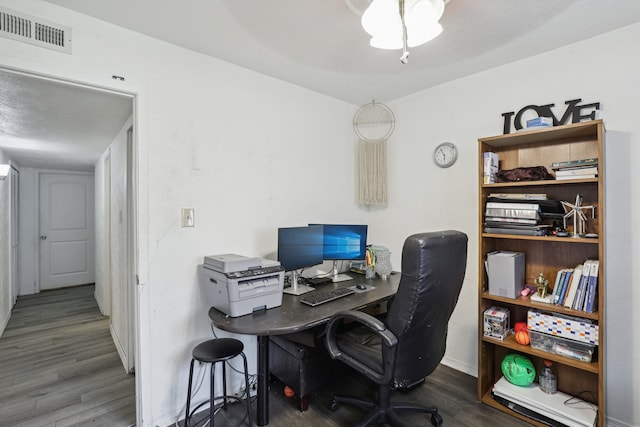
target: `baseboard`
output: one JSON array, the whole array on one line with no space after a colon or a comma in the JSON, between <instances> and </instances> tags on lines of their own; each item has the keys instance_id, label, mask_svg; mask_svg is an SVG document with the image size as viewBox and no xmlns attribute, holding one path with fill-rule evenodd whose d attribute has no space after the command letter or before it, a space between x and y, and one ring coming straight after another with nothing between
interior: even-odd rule
<instances>
[{"instance_id":1,"label":"baseboard","mask_svg":"<svg viewBox=\"0 0 640 427\"><path fill-rule=\"evenodd\" d=\"M118 338L117 335L113 329L112 325L110 323L110 333L115 346L121 360L124 369L126 370L127 362L126 355Z\"/></svg>"},{"instance_id":2,"label":"baseboard","mask_svg":"<svg viewBox=\"0 0 640 427\"><path fill-rule=\"evenodd\" d=\"M477 378L478 374L477 373L477 366L473 366L445 356L442 360L441 363L444 365Z\"/></svg>"},{"instance_id":3,"label":"baseboard","mask_svg":"<svg viewBox=\"0 0 640 427\"><path fill-rule=\"evenodd\" d=\"M6 314L5 318L4 318L0 324L0 337L2 337L2 336L11 316L11 310L9 310Z\"/></svg>"}]
</instances>

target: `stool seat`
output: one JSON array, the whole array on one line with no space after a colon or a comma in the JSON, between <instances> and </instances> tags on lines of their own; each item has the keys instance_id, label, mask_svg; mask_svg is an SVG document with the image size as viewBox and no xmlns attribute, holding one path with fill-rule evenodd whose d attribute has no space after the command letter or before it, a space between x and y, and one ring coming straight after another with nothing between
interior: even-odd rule
<instances>
[{"instance_id":1,"label":"stool seat","mask_svg":"<svg viewBox=\"0 0 640 427\"><path fill-rule=\"evenodd\" d=\"M203 342L195 347L192 352L193 358L201 362L210 363L221 361L225 361L239 355L243 352L244 346L242 342L236 339L230 338L220 338L216 339L213 339Z\"/></svg>"},{"instance_id":2,"label":"stool seat","mask_svg":"<svg viewBox=\"0 0 640 427\"><path fill-rule=\"evenodd\" d=\"M215 401L219 399L223 399L223 408L227 409L227 399L240 400L244 397L246 401L248 421L250 426L253 426L251 410L250 389L248 374L247 358L243 352L244 347L243 343L239 340L231 338L216 338L199 343L192 351L192 356L189 373L189 379L185 417L185 427L190 427L192 415L201 407L205 404L209 402L209 426L214 427ZM191 398L194 363L197 361L201 363L211 364L210 369L210 390L209 401L202 402L191 412ZM231 396L227 395L226 379L226 363L237 356L241 356L243 360L244 370L245 390L241 396ZM214 396L215 380L215 363L222 363L222 378L223 390L221 396Z\"/></svg>"}]
</instances>

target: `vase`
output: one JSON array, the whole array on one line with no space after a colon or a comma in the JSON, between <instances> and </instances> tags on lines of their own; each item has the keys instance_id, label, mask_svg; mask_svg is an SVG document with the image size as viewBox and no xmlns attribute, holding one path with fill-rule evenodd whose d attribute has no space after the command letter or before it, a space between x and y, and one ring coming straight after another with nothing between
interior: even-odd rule
<instances>
[{"instance_id":1,"label":"vase","mask_svg":"<svg viewBox=\"0 0 640 427\"><path fill-rule=\"evenodd\" d=\"M391 251L376 251L375 267L375 271L383 280L387 280L392 271L391 256Z\"/></svg>"}]
</instances>

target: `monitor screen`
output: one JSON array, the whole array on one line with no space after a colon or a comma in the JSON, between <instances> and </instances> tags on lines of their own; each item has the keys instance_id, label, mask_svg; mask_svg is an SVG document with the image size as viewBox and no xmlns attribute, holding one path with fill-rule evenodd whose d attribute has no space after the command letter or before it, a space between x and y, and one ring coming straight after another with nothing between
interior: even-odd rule
<instances>
[{"instance_id":1,"label":"monitor screen","mask_svg":"<svg viewBox=\"0 0 640 427\"><path fill-rule=\"evenodd\" d=\"M367 225L331 224L323 224L323 260L359 260L365 258L367 237Z\"/></svg>"},{"instance_id":2,"label":"monitor screen","mask_svg":"<svg viewBox=\"0 0 640 427\"><path fill-rule=\"evenodd\" d=\"M320 224L315 226L278 228L278 260L286 271L290 271L304 268L323 263L323 228Z\"/></svg>"}]
</instances>

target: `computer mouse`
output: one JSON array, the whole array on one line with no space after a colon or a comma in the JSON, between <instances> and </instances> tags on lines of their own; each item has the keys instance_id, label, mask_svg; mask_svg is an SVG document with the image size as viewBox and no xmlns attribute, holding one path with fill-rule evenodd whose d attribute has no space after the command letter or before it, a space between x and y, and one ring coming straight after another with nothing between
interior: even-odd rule
<instances>
[{"instance_id":1,"label":"computer mouse","mask_svg":"<svg viewBox=\"0 0 640 427\"><path fill-rule=\"evenodd\" d=\"M366 285L361 283L359 284L355 285L356 289L361 290L366 290Z\"/></svg>"}]
</instances>

